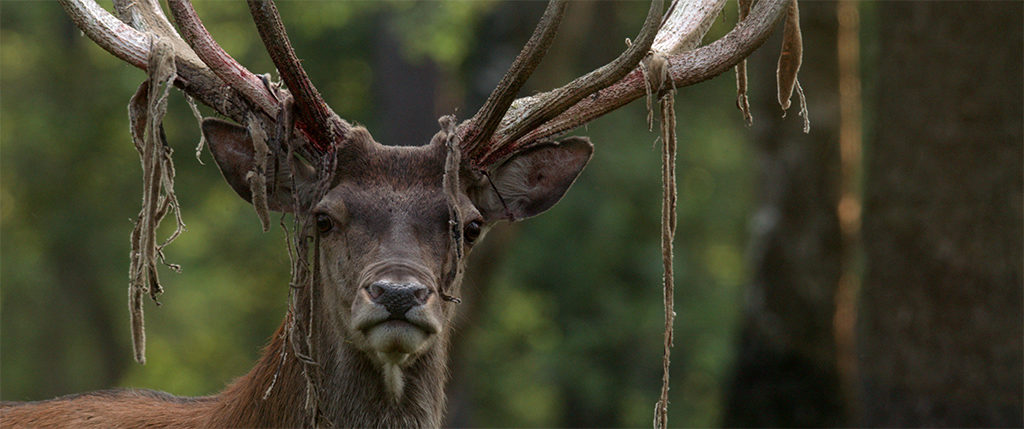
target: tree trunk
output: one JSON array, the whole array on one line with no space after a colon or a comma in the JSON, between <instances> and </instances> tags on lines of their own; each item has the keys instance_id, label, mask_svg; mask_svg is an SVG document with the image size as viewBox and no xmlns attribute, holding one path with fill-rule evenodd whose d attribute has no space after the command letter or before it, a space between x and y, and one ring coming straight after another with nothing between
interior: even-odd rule
<instances>
[{"instance_id":1,"label":"tree trunk","mask_svg":"<svg viewBox=\"0 0 1024 429\"><path fill-rule=\"evenodd\" d=\"M800 7L805 50L800 80L807 94L812 124L811 134L803 134L796 95L785 121L779 118L781 112L775 93L775 71L782 29L749 62L755 140L759 154L759 202L752 224L751 264L754 274L748 290L737 360L729 387L723 425L730 427L823 427L844 424L845 418L841 386L837 368L833 322L836 290L840 276L843 249L836 209L840 188L838 74L836 43L837 26L835 2L803 2Z\"/></svg>"},{"instance_id":2,"label":"tree trunk","mask_svg":"<svg viewBox=\"0 0 1024 429\"><path fill-rule=\"evenodd\" d=\"M876 109L877 134L866 151L864 234L866 269L860 304L859 353L864 424L872 426L993 426L1020 427L1022 423L1022 168L1022 3L1018 2L885 2L878 4L880 39Z\"/></svg>"},{"instance_id":3,"label":"tree trunk","mask_svg":"<svg viewBox=\"0 0 1024 429\"><path fill-rule=\"evenodd\" d=\"M375 74L372 87L375 104L375 115L381 122L374 128L375 138L383 144L397 146L420 146L428 143L433 135L440 129L436 118L449 112L438 113L436 108L438 88L441 73L435 63L429 58L423 58L417 62L410 61L407 54L403 52L400 40L392 27L393 23L385 14L377 18L376 30L374 34L373 69Z\"/></svg>"}]
</instances>

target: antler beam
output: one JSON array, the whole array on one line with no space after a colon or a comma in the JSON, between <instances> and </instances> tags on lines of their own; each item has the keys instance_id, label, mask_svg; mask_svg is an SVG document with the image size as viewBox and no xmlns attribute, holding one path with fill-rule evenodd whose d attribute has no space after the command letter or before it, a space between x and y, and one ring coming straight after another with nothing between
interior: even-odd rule
<instances>
[{"instance_id":1,"label":"antler beam","mask_svg":"<svg viewBox=\"0 0 1024 429\"><path fill-rule=\"evenodd\" d=\"M184 37L180 36L167 19L157 0L115 0L116 17L92 0L59 0L76 25L97 44L124 61L143 70L147 70L152 43L157 39L171 44L176 68L175 85L204 104L240 123L248 123L254 112L266 128L276 124L286 103L287 92L274 92L265 81L238 63L215 42L201 22L189 0L168 0L172 14ZM350 126L330 109L310 81L295 55L273 2L266 0L249 0L249 6L262 38L295 101L296 114L294 125L303 142L295 148L305 155L315 157L336 149L344 140Z\"/></svg>"},{"instance_id":2,"label":"antler beam","mask_svg":"<svg viewBox=\"0 0 1024 429\"><path fill-rule=\"evenodd\" d=\"M136 25L149 27L147 32L134 28L116 17L92 0L58 0L61 5L79 28L98 45L125 62L146 71L151 51L152 37L166 38L176 45L174 54L177 73L175 85L218 112L244 124L252 103L236 91L225 91L226 83L207 67L169 25L161 25L162 12L133 9L145 6L155 6L147 1L128 4L118 4L118 9L127 14L139 14L129 19Z\"/></svg>"},{"instance_id":3,"label":"antler beam","mask_svg":"<svg viewBox=\"0 0 1024 429\"><path fill-rule=\"evenodd\" d=\"M120 59L136 67L145 70L148 61L150 46L149 36L129 26L112 15L93 1L58 0L68 15L79 28L98 45Z\"/></svg>"},{"instance_id":4,"label":"antler beam","mask_svg":"<svg viewBox=\"0 0 1024 429\"><path fill-rule=\"evenodd\" d=\"M755 50L769 37L775 25L781 17L789 0L762 0L756 4L748 18L740 22L732 31L709 45L668 57L669 63L669 74L676 87L684 87L708 80L729 70ZM634 70L626 78L599 92L596 97L585 99L554 119L521 138L517 144L528 143L573 129L643 96L645 92L643 76L641 70Z\"/></svg>"}]
</instances>

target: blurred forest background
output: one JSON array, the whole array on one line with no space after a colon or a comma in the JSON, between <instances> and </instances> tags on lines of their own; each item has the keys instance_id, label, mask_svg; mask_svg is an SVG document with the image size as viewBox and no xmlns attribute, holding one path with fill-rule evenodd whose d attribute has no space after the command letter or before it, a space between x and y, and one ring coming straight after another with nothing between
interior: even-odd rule
<instances>
[{"instance_id":1,"label":"blurred forest background","mask_svg":"<svg viewBox=\"0 0 1024 429\"><path fill-rule=\"evenodd\" d=\"M750 58L754 127L745 127L736 106L732 72L677 93L680 201L676 255L676 325L670 415L672 426L1021 426L1022 256L1022 2L907 2L805 1L801 5L805 50L801 80L810 105L811 133L804 136L794 107L784 119L774 99L774 70L780 42L777 35ZM56 2L4 0L0 5L0 385L2 400L37 400L75 392L116 387L146 387L184 395L211 395L248 370L286 310L287 257L280 229L263 234L253 211L225 185L208 152L194 157L199 130L182 97L174 95L165 125L177 167L177 189L188 231L167 249L168 261L183 265L183 273L162 272L166 290L160 308L147 302L148 364L132 363L126 300L129 233L140 204L140 168L128 134L127 101L145 75L100 49L74 27ZM649 425L660 385L662 328L659 245L659 153L642 102L636 102L581 129L597 145L594 159L565 199L543 217L495 228L472 256L457 328L449 396L450 426L640 427ZM423 144L437 130L436 117L453 112L462 120L476 110L526 40L544 7L543 2L280 1L281 14L307 71L338 115L365 125L384 144ZM574 2L551 51L523 94L554 88L614 58L643 21L645 2ZM242 2L196 0L196 8L213 35L229 53L257 74L273 70ZM732 3L707 38L723 35L736 19Z\"/></svg>"}]
</instances>

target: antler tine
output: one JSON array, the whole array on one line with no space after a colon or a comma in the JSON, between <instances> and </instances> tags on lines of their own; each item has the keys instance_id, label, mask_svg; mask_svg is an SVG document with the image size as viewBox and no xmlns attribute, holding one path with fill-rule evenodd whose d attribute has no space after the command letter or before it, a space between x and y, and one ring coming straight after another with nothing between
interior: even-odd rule
<instances>
[{"instance_id":1,"label":"antler tine","mask_svg":"<svg viewBox=\"0 0 1024 429\"><path fill-rule=\"evenodd\" d=\"M235 89L261 109L272 118L276 118L282 106L271 93L261 79L231 57L213 38L202 23L189 0L168 0L171 12L185 40L202 62L206 64L215 74L231 87Z\"/></svg>"},{"instance_id":2,"label":"antler tine","mask_svg":"<svg viewBox=\"0 0 1024 429\"><path fill-rule=\"evenodd\" d=\"M533 33L502 79L481 108L465 126L468 134L462 140L463 149L468 153L473 154L481 143L489 140L521 88L546 54L556 34L565 10L566 4L565 0L551 0Z\"/></svg>"},{"instance_id":3,"label":"antler tine","mask_svg":"<svg viewBox=\"0 0 1024 429\"><path fill-rule=\"evenodd\" d=\"M689 86L712 78L730 69L745 58L767 40L790 0L764 0L757 2L748 16L723 37L708 45L676 55L669 56L669 75L676 87ZM642 73L637 70L616 84L601 91L596 98L583 100L562 114L530 133L520 140L527 142L557 134L579 126L643 96L645 92Z\"/></svg>"},{"instance_id":4,"label":"antler tine","mask_svg":"<svg viewBox=\"0 0 1024 429\"><path fill-rule=\"evenodd\" d=\"M480 166L486 165L478 162L480 158L488 158L490 153L500 150L550 119L560 114L585 97L616 82L635 68L648 52L661 23L664 0L653 0L642 28L633 43L613 61L579 78L560 88L540 95L531 101L525 116L515 122L504 131L497 142L487 148L488 152L483 154L476 153L467 156Z\"/></svg>"},{"instance_id":5,"label":"antler tine","mask_svg":"<svg viewBox=\"0 0 1024 429\"><path fill-rule=\"evenodd\" d=\"M658 43L653 47L662 52L668 52L668 71L674 85L680 87L692 85L712 78L730 69L756 49L768 38L790 0L761 0L756 3L747 18L738 23L729 33L712 43L695 49L696 45L718 13L721 0L713 0L697 5L679 4L662 27L677 33L676 40L666 36L659 30ZM511 128L522 121L515 118L529 113L530 107L512 109L502 122L514 124L498 130L491 143L493 149L483 156L473 159L476 164L482 166L489 165L536 142L578 127L594 119L619 108L645 95L645 79L641 70L637 67L613 85L597 91L593 97L585 97L557 116L515 138L511 138ZM534 103L537 96L517 99L512 105ZM494 143L495 138L501 138L504 142ZM678 10L678 6L684 6L689 10Z\"/></svg>"},{"instance_id":6,"label":"antler tine","mask_svg":"<svg viewBox=\"0 0 1024 429\"><path fill-rule=\"evenodd\" d=\"M295 54L276 7L272 0L248 0L249 8L261 37L273 61L286 85L293 95L301 124L305 126L312 139L311 144L320 152L328 152L345 139L349 125L334 113L326 103L311 82Z\"/></svg>"}]
</instances>

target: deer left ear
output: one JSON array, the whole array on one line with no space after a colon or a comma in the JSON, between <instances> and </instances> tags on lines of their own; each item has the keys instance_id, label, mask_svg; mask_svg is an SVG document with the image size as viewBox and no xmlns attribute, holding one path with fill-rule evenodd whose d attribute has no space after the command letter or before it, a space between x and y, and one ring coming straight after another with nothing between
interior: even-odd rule
<instances>
[{"instance_id":1,"label":"deer left ear","mask_svg":"<svg viewBox=\"0 0 1024 429\"><path fill-rule=\"evenodd\" d=\"M253 169L255 155L252 140L246 128L216 118L206 118L202 124L202 130L209 143L210 149L223 176L236 193L248 202L252 203L252 195L247 177ZM290 186L293 180L283 177L278 177L273 180L268 180L268 207L272 210L282 212L290 212L292 208L292 190ZM294 181L297 186L302 186L312 180L315 175L312 167L298 159L291 164L295 173Z\"/></svg>"},{"instance_id":2,"label":"deer left ear","mask_svg":"<svg viewBox=\"0 0 1024 429\"><path fill-rule=\"evenodd\" d=\"M515 155L496 168L470 196L488 223L500 220L514 221L531 217L544 212L553 206L561 199L592 157L593 147L588 138L573 136L557 142L539 144Z\"/></svg>"}]
</instances>

